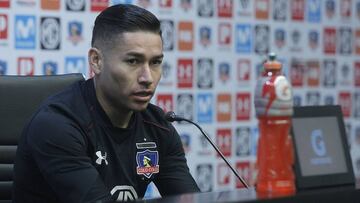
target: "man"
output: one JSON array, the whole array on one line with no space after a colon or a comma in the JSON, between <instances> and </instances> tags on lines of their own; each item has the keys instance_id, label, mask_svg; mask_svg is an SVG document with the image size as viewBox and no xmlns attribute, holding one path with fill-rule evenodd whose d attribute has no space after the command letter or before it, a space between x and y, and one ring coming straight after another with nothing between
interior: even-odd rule
<instances>
[{"instance_id":1,"label":"man","mask_svg":"<svg viewBox=\"0 0 360 203\"><path fill-rule=\"evenodd\" d=\"M116 200L132 200L143 196L148 184L153 181L162 195L168 195L200 191L189 172L180 139L174 127L164 119L164 114L161 109L149 103L161 76L163 55L160 23L154 15L142 8L132 5L117 5L105 9L96 19L93 31L92 46L88 53L88 62L95 75L93 79L78 83L47 99L24 129L17 151L14 172L14 202L102 202ZM143 164L146 158L149 165Z\"/></svg>"}]
</instances>

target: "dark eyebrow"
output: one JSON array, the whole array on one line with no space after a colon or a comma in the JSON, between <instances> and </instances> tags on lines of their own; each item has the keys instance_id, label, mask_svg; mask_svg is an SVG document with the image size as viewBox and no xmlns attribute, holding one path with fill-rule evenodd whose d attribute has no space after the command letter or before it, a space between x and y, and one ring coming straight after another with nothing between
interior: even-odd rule
<instances>
[{"instance_id":1,"label":"dark eyebrow","mask_svg":"<svg viewBox=\"0 0 360 203\"><path fill-rule=\"evenodd\" d=\"M130 56L131 56L139 58L144 58L144 55L142 54L140 54L136 52L130 52L125 55ZM163 58L164 56L164 54L160 54L160 55L155 56L152 58Z\"/></svg>"},{"instance_id":2,"label":"dark eyebrow","mask_svg":"<svg viewBox=\"0 0 360 203\"><path fill-rule=\"evenodd\" d=\"M163 58L164 56L164 54L160 54L160 55L153 57L156 58Z\"/></svg>"}]
</instances>

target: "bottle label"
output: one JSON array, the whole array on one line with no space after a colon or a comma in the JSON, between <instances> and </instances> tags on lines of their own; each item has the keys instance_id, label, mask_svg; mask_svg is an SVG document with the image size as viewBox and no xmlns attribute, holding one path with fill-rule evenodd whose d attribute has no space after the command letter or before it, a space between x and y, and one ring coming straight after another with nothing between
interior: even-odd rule
<instances>
[{"instance_id":1,"label":"bottle label","mask_svg":"<svg viewBox=\"0 0 360 203\"><path fill-rule=\"evenodd\" d=\"M257 82L255 94L255 107L257 116L263 116L261 115L272 116L291 116L293 113L293 108L292 89L290 84L286 78L282 75L278 75L276 76L264 77L260 78Z\"/></svg>"}]
</instances>

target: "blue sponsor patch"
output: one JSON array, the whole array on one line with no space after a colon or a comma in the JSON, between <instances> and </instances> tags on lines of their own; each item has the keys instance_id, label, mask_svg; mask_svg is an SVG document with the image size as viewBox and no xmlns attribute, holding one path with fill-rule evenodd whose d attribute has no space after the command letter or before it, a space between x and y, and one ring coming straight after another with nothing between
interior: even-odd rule
<instances>
[{"instance_id":1,"label":"blue sponsor patch","mask_svg":"<svg viewBox=\"0 0 360 203\"><path fill-rule=\"evenodd\" d=\"M154 174L159 173L159 169L158 160L159 159L158 155L158 151L152 151L147 149L147 150L141 152L137 152L136 156L137 168L137 174L139 175L143 175L148 178L149 178Z\"/></svg>"},{"instance_id":2,"label":"blue sponsor patch","mask_svg":"<svg viewBox=\"0 0 360 203\"><path fill-rule=\"evenodd\" d=\"M321 1L319 0L308 0L307 3L307 18L309 22L312 22L317 23L321 22Z\"/></svg>"},{"instance_id":3,"label":"blue sponsor patch","mask_svg":"<svg viewBox=\"0 0 360 203\"><path fill-rule=\"evenodd\" d=\"M198 122L205 123L211 123L213 120L213 95L209 93L203 93L197 95L197 108L195 108L199 111L197 112Z\"/></svg>"},{"instance_id":4,"label":"blue sponsor patch","mask_svg":"<svg viewBox=\"0 0 360 203\"><path fill-rule=\"evenodd\" d=\"M81 73L85 75L86 75L86 61L85 57L69 56L67 57L65 57L65 73Z\"/></svg>"},{"instance_id":5,"label":"blue sponsor patch","mask_svg":"<svg viewBox=\"0 0 360 203\"><path fill-rule=\"evenodd\" d=\"M0 75L6 75L7 71L7 62L5 61L0 60Z\"/></svg>"},{"instance_id":6,"label":"blue sponsor patch","mask_svg":"<svg viewBox=\"0 0 360 203\"><path fill-rule=\"evenodd\" d=\"M15 48L18 49L35 49L36 26L36 20L35 16L20 15L16 15L15 18L14 30L15 36Z\"/></svg>"},{"instance_id":7,"label":"blue sponsor patch","mask_svg":"<svg viewBox=\"0 0 360 203\"><path fill-rule=\"evenodd\" d=\"M249 24L237 24L236 27L236 33L235 37L236 43L236 52L239 53L250 53L252 48L252 40L251 35L252 37L252 32L251 25Z\"/></svg>"}]
</instances>

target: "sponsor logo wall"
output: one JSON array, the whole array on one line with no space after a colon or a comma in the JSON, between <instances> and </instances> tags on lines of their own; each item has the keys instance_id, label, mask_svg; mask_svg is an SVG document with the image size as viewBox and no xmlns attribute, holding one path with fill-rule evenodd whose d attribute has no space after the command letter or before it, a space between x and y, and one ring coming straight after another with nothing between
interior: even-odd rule
<instances>
[{"instance_id":1,"label":"sponsor logo wall","mask_svg":"<svg viewBox=\"0 0 360 203\"><path fill-rule=\"evenodd\" d=\"M88 77L92 76L87 63L87 51L90 47L93 22L98 12L110 5L121 3L132 3L143 7L155 13L160 18L163 34L165 58L163 68L163 76L152 102L160 106L166 111L173 111L200 124L229 160L250 185L254 185L256 174L255 166L258 131L253 102L255 83L261 69L261 65L269 51L275 51L284 65L284 72L293 85L295 105L311 105L340 104L344 114L355 174L360 180L360 0L158 0L24 0L0 0L0 75L45 75L79 72ZM213 191L226 190L243 187L195 127L186 123L175 123L181 137L191 171L202 191ZM148 189L152 194L156 189Z\"/></svg>"}]
</instances>

